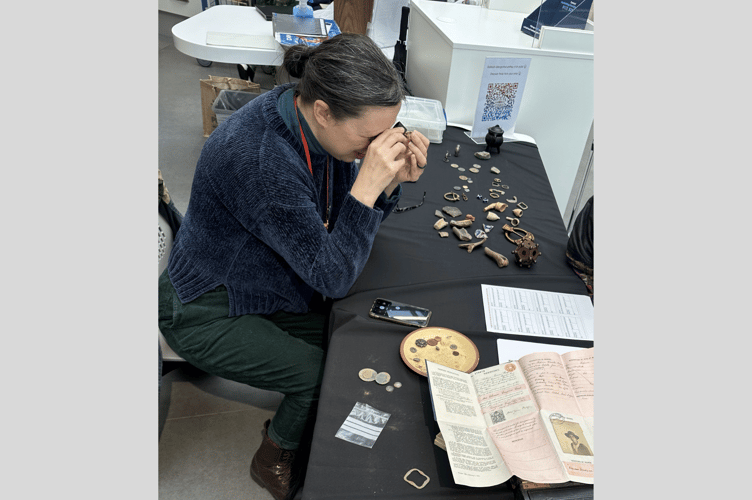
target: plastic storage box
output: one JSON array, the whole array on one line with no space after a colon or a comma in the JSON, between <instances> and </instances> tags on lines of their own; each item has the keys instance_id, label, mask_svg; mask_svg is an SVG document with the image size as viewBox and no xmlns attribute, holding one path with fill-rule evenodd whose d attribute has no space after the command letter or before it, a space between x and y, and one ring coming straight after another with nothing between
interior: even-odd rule
<instances>
[{"instance_id":1,"label":"plastic storage box","mask_svg":"<svg viewBox=\"0 0 752 500\"><path fill-rule=\"evenodd\" d=\"M441 102L433 99L419 98L410 96L406 96L397 118L408 130L417 130L427 137L431 143L441 143L443 139L443 132L447 126L446 117Z\"/></svg>"},{"instance_id":2,"label":"plastic storage box","mask_svg":"<svg viewBox=\"0 0 752 500\"><path fill-rule=\"evenodd\" d=\"M218 124L220 124L225 120L233 113L252 100L261 94L250 92L227 90L221 90L214 102L212 106L212 109L216 115Z\"/></svg>"}]
</instances>

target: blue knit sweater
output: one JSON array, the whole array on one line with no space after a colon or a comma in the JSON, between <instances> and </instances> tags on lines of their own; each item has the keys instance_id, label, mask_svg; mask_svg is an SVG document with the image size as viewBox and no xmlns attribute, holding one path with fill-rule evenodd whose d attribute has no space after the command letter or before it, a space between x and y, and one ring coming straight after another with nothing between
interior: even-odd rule
<instances>
[{"instance_id":1,"label":"blue knit sweater","mask_svg":"<svg viewBox=\"0 0 752 500\"><path fill-rule=\"evenodd\" d=\"M270 314L280 310L304 313L315 291L329 297L338 298L346 295L365 265L380 223L395 207L401 194L401 187L387 200L383 192L372 209L354 198L349 191L357 175L357 165L329 158L332 208L328 233L324 226L327 203L326 174L327 155L311 152L313 176L309 170L299 132L288 129L276 106L279 96L295 84L278 87L256 98L234 113L213 132L204 145L195 172L189 205L169 256L168 273L182 303L187 303L223 283L229 291L229 316L248 314Z\"/></svg>"}]
</instances>

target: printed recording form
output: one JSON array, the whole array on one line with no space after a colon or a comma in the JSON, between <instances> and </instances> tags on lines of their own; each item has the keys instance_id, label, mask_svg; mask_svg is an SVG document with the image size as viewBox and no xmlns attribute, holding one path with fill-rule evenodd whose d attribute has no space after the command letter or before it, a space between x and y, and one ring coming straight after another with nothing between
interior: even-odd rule
<instances>
[{"instance_id":1,"label":"printed recording form","mask_svg":"<svg viewBox=\"0 0 752 500\"><path fill-rule=\"evenodd\" d=\"M593 313L593 304L588 296L486 285L481 285L483 298L486 327L489 332L585 340L594 340Z\"/></svg>"}]
</instances>

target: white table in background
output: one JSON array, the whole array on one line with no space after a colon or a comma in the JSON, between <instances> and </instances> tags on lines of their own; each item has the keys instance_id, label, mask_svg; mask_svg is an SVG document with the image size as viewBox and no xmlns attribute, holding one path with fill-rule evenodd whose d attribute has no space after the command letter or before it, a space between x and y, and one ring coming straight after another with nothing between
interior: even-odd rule
<instances>
[{"instance_id":1,"label":"white table in background","mask_svg":"<svg viewBox=\"0 0 752 500\"><path fill-rule=\"evenodd\" d=\"M175 47L181 52L198 59L215 62L267 66L280 66L284 56L284 49L278 44L269 42L274 40L271 20L267 21L252 7L228 5L219 5L207 9L173 26L172 31ZM264 38L272 48L220 46L218 45L207 45L206 38L208 32L226 33Z\"/></svg>"}]
</instances>

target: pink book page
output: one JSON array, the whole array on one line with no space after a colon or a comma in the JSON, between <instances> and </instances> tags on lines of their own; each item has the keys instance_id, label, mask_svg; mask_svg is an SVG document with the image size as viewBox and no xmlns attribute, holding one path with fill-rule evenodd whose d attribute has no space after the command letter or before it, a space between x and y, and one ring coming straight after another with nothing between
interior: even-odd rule
<instances>
[{"instance_id":1,"label":"pink book page","mask_svg":"<svg viewBox=\"0 0 752 500\"><path fill-rule=\"evenodd\" d=\"M570 352L562 355L573 391L581 411L580 414L586 417L594 417L594 348Z\"/></svg>"},{"instance_id":2,"label":"pink book page","mask_svg":"<svg viewBox=\"0 0 752 500\"><path fill-rule=\"evenodd\" d=\"M557 452L551 444L538 413L527 416L518 418L509 422L503 422L487 429L489 434L499 450L510 472L525 480L543 483L561 483L569 480L563 469Z\"/></svg>"},{"instance_id":3,"label":"pink book page","mask_svg":"<svg viewBox=\"0 0 752 500\"><path fill-rule=\"evenodd\" d=\"M566 369L559 354L554 352L539 352L522 357L519 362L525 376L539 408L554 411L578 415L580 410Z\"/></svg>"}]
</instances>

